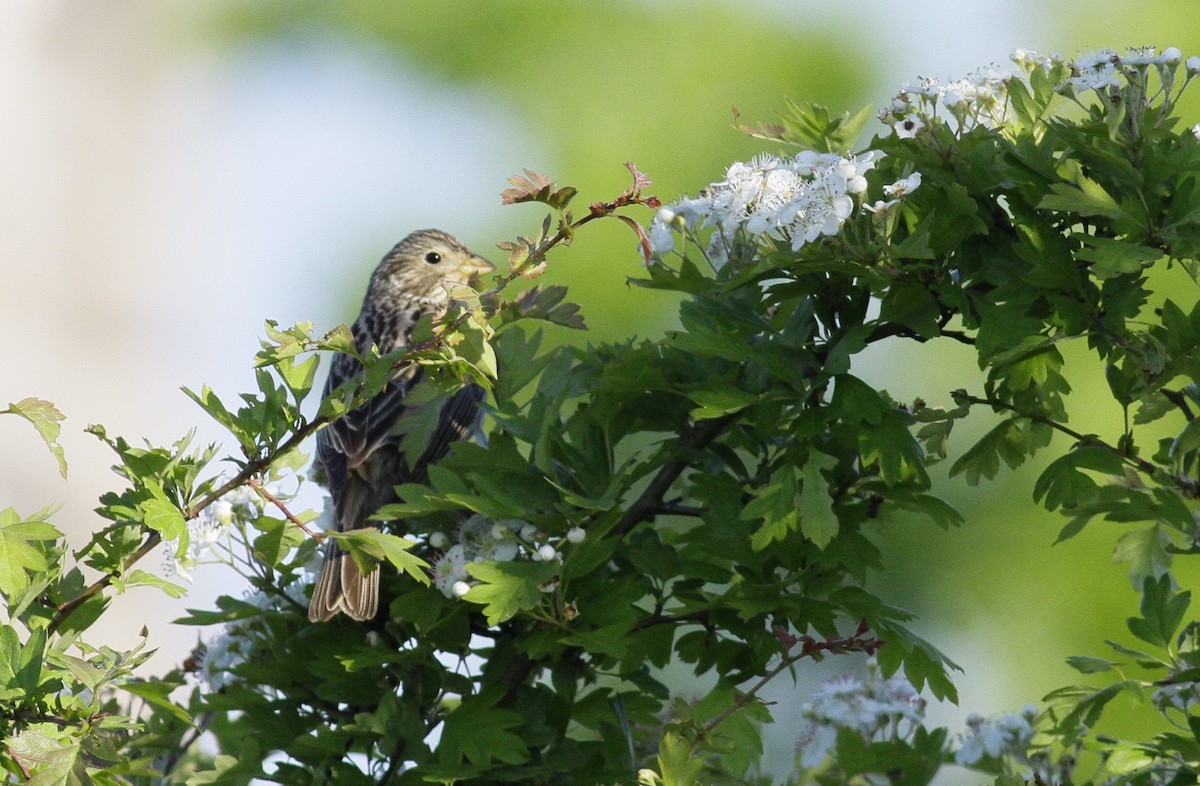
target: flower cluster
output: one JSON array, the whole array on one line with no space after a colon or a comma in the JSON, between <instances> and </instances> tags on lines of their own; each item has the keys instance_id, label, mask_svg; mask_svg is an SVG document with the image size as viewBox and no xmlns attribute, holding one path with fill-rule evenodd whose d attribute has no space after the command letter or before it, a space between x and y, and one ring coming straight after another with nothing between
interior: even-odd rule
<instances>
[{"instance_id":1,"label":"flower cluster","mask_svg":"<svg viewBox=\"0 0 1200 786\"><path fill-rule=\"evenodd\" d=\"M228 537L232 526L236 523L245 524L264 514L264 500L251 488L244 486L233 490L206 508L195 518L188 522L188 536L186 547L168 555L163 571L169 576L178 576L188 582L192 581L194 566L215 560L214 548ZM274 496L279 497L279 491L269 487L265 490Z\"/></svg>"},{"instance_id":2,"label":"flower cluster","mask_svg":"<svg viewBox=\"0 0 1200 786\"><path fill-rule=\"evenodd\" d=\"M1104 92L1111 88L1120 88L1130 79L1144 78L1150 66L1156 70L1162 83L1167 86L1173 84L1176 69L1180 63L1184 64L1188 80L1200 73L1200 57L1192 56L1184 62L1182 53L1177 47L1169 47L1158 53L1155 47L1132 47L1123 55L1111 49L1101 49L1078 55L1071 63L1072 76L1067 82L1074 91L1094 90Z\"/></svg>"},{"instance_id":3,"label":"flower cluster","mask_svg":"<svg viewBox=\"0 0 1200 786\"><path fill-rule=\"evenodd\" d=\"M917 189L921 185L922 177L920 171L914 171L908 176L883 187L884 195L891 198L884 200L879 200L869 205L863 204L863 210L878 216L885 215L899 204L907 196Z\"/></svg>"},{"instance_id":4,"label":"flower cluster","mask_svg":"<svg viewBox=\"0 0 1200 786\"><path fill-rule=\"evenodd\" d=\"M562 541L573 544L581 543L585 534L583 528L571 527L557 545L551 542L533 525L520 519L491 520L477 513L463 521L459 526L453 541L443 532L433 533L429 538L429 545L443 552L432 564L433 584L448 597L464 597L473 584L465 566L474 562L497 561L512 561L523 556L533 561L555 561L561 559ZM553 590L552 586L543 589Z\"/></svg>"},{"instance_id":5,"label":"flower cluster","mask_svg":"<svg viewBox=\"0 0 1200 786\"><path fill-rule=\"evenodd\" d=\"M1033 734L1032 722L1038 713L1034 705L1028 705L1019 712L989 719L977 714L969 715L966 722L968 729L960 738L960 746L955 755L956 762L963 765L975 765L986 756L995 759L1010 757L1024 764L1029 763L1029 749Z\"/></svg>"},{"instance_id":6,"label":"flower cluster","mask_svg":"<svg viewBox=\"0 0 1200 786\"><path fill-rule=\"evenodd\" d=\"M748 162L736 162L728 168L724 179L705 188L697 198L682 200L660 209L650 228L649 237L655 253L660 257L676 251L676 231L685 231L694 235L703 229L714 229L704 252L714 268L719 268L729 260L740 236L781 239L795 250L822 237L836 234L854 211L855 197L861 197L868 187L864 174L875 166L875 153L846 157L805 150L790 158L764 154Z\"/></svg>"},{"instance_id":7,"label":"flower cluster","mask_svg":"<svg viewBox=\"0 0 1200 786\"><path fill-rule=\"evenodd\" d=\"M864 680L848 675L830 681L802 707L801 713L807 724L797 745L802 766L810 768L820 764L835 745L839 729L846 729L860 735L867 742L910 738L923 723L926 705L908 681L899 675L884 679L873 658L868 663L868 675Z\"/></svg>"},{"instance_id":8,"label":"flower cluster","mask_svg":"<svg viewBox=\"0 0 1200 786\"><path fill-rule=\"evenodd\" d=\"M1200 707L1200 686L1193 682L1187 681L1169 683L1156 688L1153 692L1151 698L1153 705L1164 713L1170 709L1175 709L1186 713L1191 708Z\"/></svg>"},{"instance_id":9,"label":"flower cluster","mask_svg":"<svg viewBox=\"0 0 1200 786\"><path fill-rule=\"evenodd\" d=\"M199 663L198 674L212 691L217 691L237 681L238 677L233 671L237 666L253 657L254 653L269 645L267 627L263 622L263 615L259 614L227 623L219 634L197 650L196 657ZM268 594L261 591L249 592L244 596L244 601L264 612L274 612L282 610L285 605L298 605L305 608L308 604L307 589L315 578L316 561L309 570L309 580L293 582L283 588L284 596L276 593Z\"/></svg>"},{"instance_id":10,"label":"flower cluster","mask_svg":"<svg viewBox=\"0 0 1200 786\"><path fill-rule=\"evenodd\" d=\"M902 83L899 91L877 117L892 128L894 133L900 139L912 138L938 119L953 120L961 134L977 127L995 128L1010 122L1012 109L1008 93L1010 82L1014 79L1026 80L1034 67L1048 69L1061 60L1055 55L1045 58L1024 50L1015 50L1013 60L1025 70L1020 72L993 65L979 69L967 76L945 83L930 77L918 77L916 81Z\"/></svg>"}]
</instances>

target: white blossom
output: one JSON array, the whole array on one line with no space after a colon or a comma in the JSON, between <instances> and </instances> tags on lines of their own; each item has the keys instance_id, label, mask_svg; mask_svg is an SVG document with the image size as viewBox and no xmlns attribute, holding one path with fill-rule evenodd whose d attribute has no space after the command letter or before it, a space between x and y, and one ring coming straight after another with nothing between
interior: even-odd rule
<instances>
[{"instance_id":1,"label":"white blossom","mask_svg":"<svg viewBox=\"0 0 1200 786\"><path fill-rule=\"evenodd\" d=\"M1101 67L1105 65L1113 65L1120 59L1114 50L1105 48L1099 50L1089 51L1077 56L1072 62L1073 67L1082 70L1093 69Z\"/></svg>"},{"instance_id":2,"label":"white blossom","mask_svg":"<svg viewBox=\"0 0 1200 786\"><path fill-rule=\"evenodd\" d=\"M926 124L917 113L910 113L896 122L893 126L893 130L896 136L901 139L910 139L915 137Z\"/></svg>"},{"instance_id":3,"label":"white blossom","mask_svg":"<svg viewBox=\"0 0 1200 786\"><path fill-rule=\"evenodd\" d=\"M800 710L806 722L797 745L803 767L815 767L823 761L835 743L839 729L847 729L862 736L867 742L891 739L906 739L920 727L924 719L925 703L907 680L899 676L884 679L873 659L868 665L868 676L864 679L848 675L829 681Z\"/></svg>"},{"instance_id":4,"label":"white blossom","mask_svg":"<svg viewBox=\"0 0 1200 786\"><path fill-rule=\"evenodd\" d=\"M866 174L875 164L875 153L846 157L812 151L803 151L794 156L786 158L764 154L745 162L736 162L728 167L722 180L706 187L698 198L685 198L659 211L650 228L651 238L663 238L661 249L674 250L674 238L667 244L666 234L680 225L691 233L712 230L704 252L715 269L725 264L741 238L753 239L768 238L787 241L796 249L821 237L836 234L854 211L855 198L865 193L867 188Z\"/></svg>"},{"instance_id":5,"label":"white blossom","mask_svg":"<svg viewBox=\"0 0 1200 786\"><path fill-rule=\"evenodd\" d=\"M1155 689L1151 696L1152 702L1161 712L1173 708L1185 712L1190 708L1200 705L1200 693L1195 682L1181 682L1164 685Z\"/></svg>"},{"instance_id":6,"label":"white blossom","mask_svg":"<svg viewBox=\"0 0 1200 786\"><path fill-rule=\"evenodd\" d=\"M212 505L212 514L215 519L222 524L227 525L232 523L233 519L233 504L227 499L221 498Z\"/></svg>"},{"instance_id":7,"label":"white blossom","mask_svg":"<svg viewBox=\"0 0 1200 786\"><path fill-rule=\"evenodd\" d=\"M455 583L470 579L465 567L469 560L465 549L460 543L448 549L442 556L435 560L432 565L433 581L436 588L449 598L454 596L453 588Z\"/></svg>"},{"instance_id":8,"label":"white blossom","mask_svg":"<svg viewBox=\"0 0 1200 786\"><path fill-rule=\"evenodd\" d=\"M900 203L900 199L892 199L887 201L879 200L870 204L863 204L863 210L878 216L886 214L894 207Z\"/></svg>"},{"instance_id":9,"label":"white blossom","mask_svg":"<svg viewBox=\"0 0 1200 786\"><path fill-rule=\"evenodd\" d=\"M487 561L507 562L515 559L519 551L519 546L517 542L510 538L495 540L490 540L482 544L472 556L472 561L478 562Z\"/></svg>"},{"instance_id":10,"label":"white blossom","mask_svg":"<svg viewBox=\"0 0 1200 786\"><path fill-rule=\"evenodd\" d=\"M193 568L213 556L214 547L228 535L233 516L224 506L219 508L215 504L187 522L188 539L186 548L176 552L167 559L164 569L167 575L181 578L188 582L193 581Z\"/></svg>"},{"instance_id":11,"label":"white blossom","mask_svg":"<svg viewBox=\"0 0 1200 786\"><path fill-rule=\"evenodd\" d=\"M214 692L238 680L232 670L251 657L256 651L268 645L265 626L261 625L259 617L253 616L225 624L221 633L211 639L204 649L199 671L199 676ZM285 601L278 595L255 591L244 596L245 602L265 612L274 612L284 607ZM286 596L295 602L306 603L305 592L309 582L296 581L285 589Z\"/></svg>"},{"instance_id":12,"label":"white blossom","mask_svg":"<svg viewBox=\"0 0 1200 786\"><path fill-rule=\"evenodd\" d=\"M1121 83L1114 65L1109 62L1092 68L1081 68L1069 81L1074 88L1080 91L1093 90L1102 91L1110 87L1119 87Z\"/></svg>"},{"instance_id":13,"label":"white blossom","mask_svg":"<svg viewBox=\"0 0 1200 786\"><path fill-rule=\"evenodd\" d=\"M1137 67L1158 64L1162 61L1155 47L1151 46L1133 47L1129 48L1126 54L1116 56L1120 63L1124 65Z\"/></svg>"},{"instance_id":14,"label":"white blossom","mask_svg":"<svg viewBox=\"0 0 1200 786\"><path fill-rule=\"evenodd\" d=\"M571 527L566 534L566 538L570 543L575 544L581 543L585 537L585 531L579 527Z\"/></svg>"},{"instance_id":15,"label":"white blossom","mask_svg":"<svg viewBox=\"0 0 1200 786\"><path fill-rule=\"evenodd\" d=\"M674 222L675 220L675 212L667 207L662 207L658 212L650 227L648 235L653 253L660 257L676 251Z\"/></svg>"},{"instance_id":16,"label":"white blossom","mask_svg":"<svg viewBox=\"0 0 1200 786\"><path fill-rule=\"evenodd\" d=\"M995 759L1004 756L1012 757L1024 765L1029 762L1029 748L1033 735L1032 721L1036 716L1036 708L1028 704L1021 712L990 719L974 713L966 717L967 731L960 736L960 744L954 758L958 764L968 766L976 764L986 757Z\"/></svg>"},{"instance_id":17,"label":"white blossom","mask_svg":"<svg viewBox=\"0 0 1200 786\"><path fill-rule=\"evenodd\" d=\"M921 173L915 170L912 174L889 185L885 185L883 189L885 196L897 198L903 198L917 189L921 183Z\"/></svg>"}]
</instances>

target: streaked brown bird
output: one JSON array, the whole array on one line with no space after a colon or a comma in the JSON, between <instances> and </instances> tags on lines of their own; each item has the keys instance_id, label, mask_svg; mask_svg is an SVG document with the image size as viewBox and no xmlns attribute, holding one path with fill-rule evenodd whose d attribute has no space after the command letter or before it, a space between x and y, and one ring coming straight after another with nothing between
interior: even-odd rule
<instances>
[{"instance_id":1,"label":"streaked brown bird","mask_svg":"<svg viewBox=\"0 0 1200 786\"><path fill-rule=\"evenodd\" d=\"M419 365L412 365L400 370L381 393L318 433L317 459L332 497L337 531L347 531L370 525L366 519L384 505L397 501L395 485L426 480L428 466L446 454L452 442L471 435L479 429L484 388L471 383L449 396L438 395ZM450 299L443 284L467 284L472 277L493 271L494 266L446 232L429 229L414 232L395 246L373 271L359 316L351 328L359 353L366 353L373 343L384 354L408 345L417 321L425 314L444 312ZM378 607L380 569L364 575L349 554L330 538L310 602L308 617L312 622L327 621L341 611L357 621L374 618ZM337 354L324 389L326 395L361 371L361 363L350 355Z\"/></svg>"}]
</instances>

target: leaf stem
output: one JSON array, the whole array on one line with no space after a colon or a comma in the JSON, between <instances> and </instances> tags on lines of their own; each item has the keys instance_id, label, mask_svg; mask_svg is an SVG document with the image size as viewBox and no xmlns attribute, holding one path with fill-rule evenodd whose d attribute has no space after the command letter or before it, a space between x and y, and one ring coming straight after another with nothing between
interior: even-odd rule
<instances>
[{"instance_id":1,"label":"leaf stem","mask_svg":"<svg viewBox=\"0 0 1200 786\"><path fill-rule=\"evenodd\" d=\"M1159 468L1154 464L1144 459L1130 455L1125 451L1093 434L1086 435L1044 415L1024 412L1013 405L999 400L973 396L962 392L954 397L959 401L972 405L987 405L996 410L1008 411L1026 419L1048 426L1072 438L1082 445L1098 447L1112 452L1143 473L1150 475L1155 474Z\"/></svg>"}]
</instances>

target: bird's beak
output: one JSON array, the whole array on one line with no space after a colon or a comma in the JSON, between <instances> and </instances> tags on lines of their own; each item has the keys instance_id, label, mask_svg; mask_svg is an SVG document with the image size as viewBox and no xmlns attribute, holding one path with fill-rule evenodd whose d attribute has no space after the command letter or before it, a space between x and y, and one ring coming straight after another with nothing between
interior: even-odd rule
<instances>
[{"instance_id":1,"label":"bird's beak","mask_svg":"<svg viewBox=\"0 0 1200 786\"><path fill-rule=\"evenodd\" d=\"M463 260L459 267L459 271L468 278L485 275L494 271L495 267L491 262L480 256L473 255Z\"/></svg>"}]
</instances>

